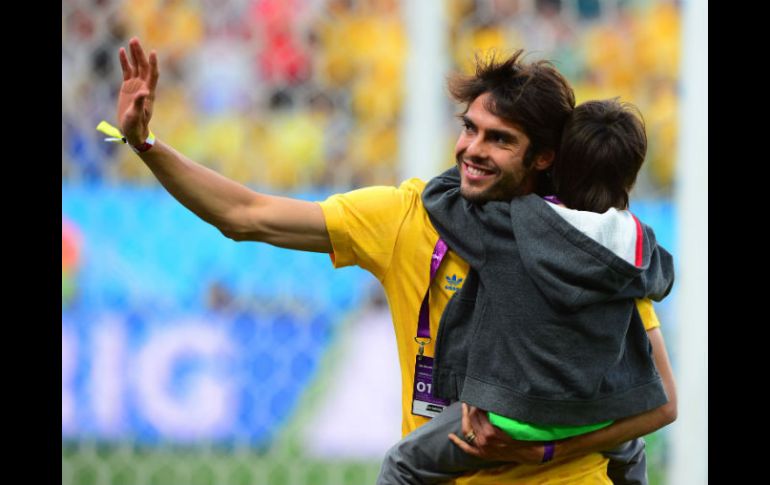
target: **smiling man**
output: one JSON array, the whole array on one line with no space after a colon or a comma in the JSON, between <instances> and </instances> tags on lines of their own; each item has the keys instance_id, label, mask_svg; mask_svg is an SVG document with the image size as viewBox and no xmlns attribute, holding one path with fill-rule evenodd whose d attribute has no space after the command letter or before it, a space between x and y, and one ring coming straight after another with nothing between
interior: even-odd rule
<instances>
[{"instance_id":1,"label":"smiling man","mask_svg":"<svg viewBox=\"0 0 770 485\"><path fill-rule=\"evenodd\" d=\"M471 102L467 112L462 115L463 129L455 148L457 164L461 174L461 193L464 198L475 203L482 203L493 200L509 200L513 197L530 193L534 191L537 173L548 168L553 160L554 152L550 147L536 154L534 149L530 149L530 140L519 125L500 117L493 112L495 102L490 93L484 93Z\"/></svg>"},{"instance_id":2,"label":"smiling man","mask_svg":"<svg viewBox=\"0 0 770 485\"><path fill-rule=\"evenodd\" d=\"M276 246L300 250L329 253L335 267L356 265L372 273L382 284L388 300L395 331L402 378L402 434L408 434L441 412L446 403L431 395L430 368L439 321L450 298L464 283L470 266L455 253L437 244L439 238L420 199L426 182L413 178L396 187L370 187L332 196L319 203L260 194L194 162L153 136L149 129L159 71L154 51L147 59L137 38L130 40L129 54L119 49L124 81L118 99L118 121L126 139L161 183L182 204L233 240L265 242ZM547 62L524 63L520 50L504 61L480 61L474 76L454 76L448 86L454 98L467 106L462 118L464 126L456 147L456 160L462 173L462 195L474 203L507 199L532 192L548 193L547 176L563 128L575 105L574 94L565 79ZM607 458L596 452L653 431L667 423L663 410L654 410L616 423L601 430L557 443L554 460L541 465L545 451L542 445L522 447L490 424L485 413L473 412L468 416L478 439L474 445L477 452L492 459L511 462L509 466L464 477L457 482L509 484L542 483L554 484L583 483L609 484ZM649 329L658 322L651 305L641 315ZM664 349L653 340L658 367L668 365Z\"/></svg>"}]
</instances>

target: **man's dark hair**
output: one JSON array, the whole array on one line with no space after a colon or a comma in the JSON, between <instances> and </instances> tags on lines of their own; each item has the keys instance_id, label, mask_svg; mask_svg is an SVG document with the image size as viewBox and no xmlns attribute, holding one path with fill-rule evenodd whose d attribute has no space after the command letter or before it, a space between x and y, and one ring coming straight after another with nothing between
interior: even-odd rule
<instances>
[{"instance_id":1,"label":"man's dark hair","mask_svg":"<svg viewBox=\"0 0 770 485\"><path fill-rule=\"evenodd\" d=\"M620 102L617 98L607 100L586 102L576 107L565 125L558 156L553 165L552 176L555 191L561 201L569 208L603 213L610 208L624 209L628 207L629 193L634 184L646 154L647 144L644 122L637 108L633 104Z\"/></svg>"},{"instance_id":2,"label":"man's dark hair","mask_svg":"<svg viewBox=\"0 0 770 485\"><path fill-rule=\"evenodd\" d=\"M487 58L476 57L476 69L474 75L453 75L448 80L448 89L451 95L457 102L466 103L466 110L477 97L485 93L490 94L484 106L490 112L503 119L518 124L530 140L530 146L524 158L524 165L529 168L537 154L545 150L557 150L563 128L575 105L574 92L566 80L549 61L542 60L525 64L522 59L524 50L519 49L505 60L500 60L493 54Z\"/></svg>"}]
</instances>

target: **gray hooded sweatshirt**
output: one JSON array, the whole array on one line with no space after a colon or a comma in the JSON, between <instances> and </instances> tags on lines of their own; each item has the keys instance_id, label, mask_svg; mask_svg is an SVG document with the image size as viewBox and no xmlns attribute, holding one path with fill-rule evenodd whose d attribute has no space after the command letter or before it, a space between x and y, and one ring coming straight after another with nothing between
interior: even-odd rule
<instances>
[{"instance_id":1,"label":"gray hooded sweatshirt","mask_svg":"<svg viewBox=\"0 0 770 485\"><path fill-rule=\"evenodd\" d=\"M667 397L652 358L651 345L633 299L648 298L659 301L668 294L673 284L673 260L668 251L657 245L652 229L643 224L642 263L637 267L576 229L536 194L518 197L509 202L488 202L481 206L468 202L459 193L459 171L454 168L428 182L422 196L425 207L442 240L471 266L463 287L452 297L442 316L437 337L433 379L434 394L439 397L460 400L483 409L521 421L546 425L587 425L637 414L666 404Z\"/></svg>"}]
</instances>

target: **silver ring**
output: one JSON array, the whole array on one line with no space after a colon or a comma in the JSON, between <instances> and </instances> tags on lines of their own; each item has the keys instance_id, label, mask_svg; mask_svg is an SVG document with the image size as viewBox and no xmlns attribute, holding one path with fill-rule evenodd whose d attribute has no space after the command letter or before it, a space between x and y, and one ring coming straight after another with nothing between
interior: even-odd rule
<instances>
[{"instance_id":1,"label":"silver ring","mask_svg":"<svg viewBox=\"0 0 770 485\"><path fill-rule=\"evenodd\" d=\"M470 444L471 444L475 441L476 437L475 433L472 430L471 432L465 435L464 437L464 441L465 441Z\"/></svg>"}]
</instances>

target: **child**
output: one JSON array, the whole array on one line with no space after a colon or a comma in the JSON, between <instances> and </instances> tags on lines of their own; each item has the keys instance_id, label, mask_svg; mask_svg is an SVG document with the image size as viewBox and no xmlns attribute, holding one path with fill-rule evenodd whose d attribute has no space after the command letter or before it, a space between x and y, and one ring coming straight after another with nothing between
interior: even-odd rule
<instances>
[{"instance_id":1,"label":"child","mask_svg":"<svg viewBox=\"0 0 770 485\"><path fill-rule=\"evenodd\" d=\"M650 345L635 306L635 298L663 299L674 284L672 256L656 244L652 230L642 224L627 210L628 196L646 154L646 138L641 120L628 107L615 100L587 102L577 107L565 128L552 175L556 196L544 199L532 194L504 202L488 202L482 206L471 204L460 195L458 170L453 169L432 180L423 191L423 202L442 240L472 266L463 287L450 301L439 324L433 373L433 395L456 401L428 423L410 434L388 452L377 483L442 483L472 470L504 464L484 461L463 452L446 438L450 431L460 435L461 401L489 411L490 421L518 440L553 441L609 426L616 419L637 414L665 404L667 398L651 356ZM632 440L609 455L625 467L618 483L645 483L644 460L636 461L644 446Z\"/></svg>"}]
</instances>

